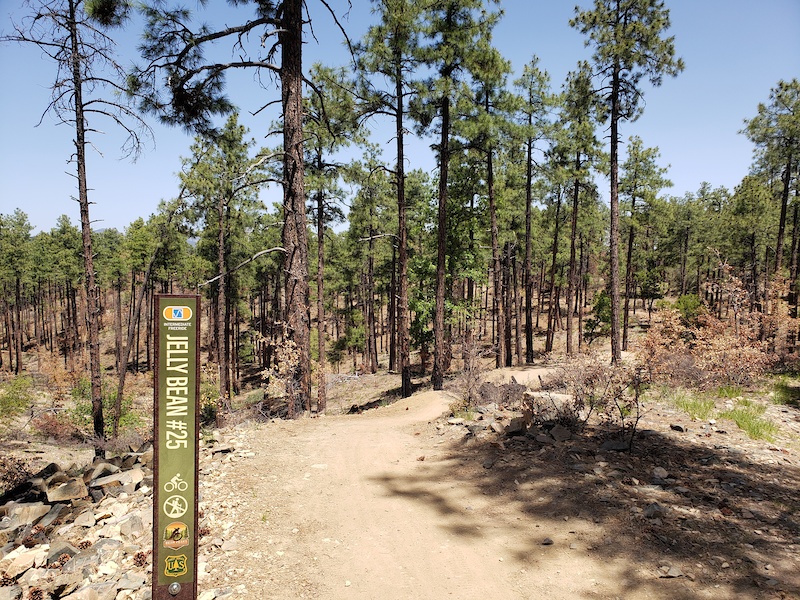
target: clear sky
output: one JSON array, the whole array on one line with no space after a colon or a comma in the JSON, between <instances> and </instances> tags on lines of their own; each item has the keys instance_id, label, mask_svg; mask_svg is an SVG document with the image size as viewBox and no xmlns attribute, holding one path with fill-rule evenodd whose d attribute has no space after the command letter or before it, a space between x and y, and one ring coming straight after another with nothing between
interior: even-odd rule
<instances>
[{"instance_id":1,"label":"clear sky","mask_svg":"<svg viewBox=\"0 0 800 600\"><path fill-rule=\"evenodd\" d=\"M638 134L646 146L660 148L662 166L669 166L668 176L675 184L668 192L677 195L696 191L703 181L732 190L747 173L752 160L752 145L739 131L780 79L800 78L800 0L667 0L677 52L686 62L686 70L675 79L667 78L659 89L644 83L645 114L636 122L621 124L622 139ZM52 64L35 49L3 44L0 49L0 213L8 214L19 208L27 213L35 231L52 229L60 215L67 214L75 225L79 223L74 166L67 162L72 151L72 131L47 116L36 126L50 99L49 88L56 72ZM180 158L189 156L190 136L183 131L154 125L155 142L136 163L120 159L120 139L110 128L104 136L94 136L88 166L92 220L96 228L113 227L122 230L138 217L146 218L156 210L159 201L177 195ZM512 63L516 76L535 53L540 59L540 66L550 73L553 89L560 89L566 74L582 59L590 59L591 50L584 47L584 37L568 25L577 2L561 0L513 0L500 3L506 13L494 33L495 44ZM309 0L317 42L310 38L305 49L305 62L321 61L333 65L346 64L347 57L333 22L316 0ZM228 95L241 107L242 119L260 145L275 144L262 138L270 119L248 114L278 95L270 95L245 77L231 83ZM342 23L353 40L361 38L371 19L368 0L353 0L354 6ZM426 141L409 144L410 167L431 169L435 161ZM0 0L0 34L11 33L11 19L19 20L22 14L16 0ZM128 31L120 38L121 63L133 62L136 31ZM374 141L386 146L391 160L391 134L376 132ZM220 0L216 9L231 24L235 19ZM343 15L347 5L346 0L332 0L331 5ZM262 195L269 205L279 197L273 190ZM591 0L578 0L580 7L589 7Z\"/></svg>"}]
</instances>

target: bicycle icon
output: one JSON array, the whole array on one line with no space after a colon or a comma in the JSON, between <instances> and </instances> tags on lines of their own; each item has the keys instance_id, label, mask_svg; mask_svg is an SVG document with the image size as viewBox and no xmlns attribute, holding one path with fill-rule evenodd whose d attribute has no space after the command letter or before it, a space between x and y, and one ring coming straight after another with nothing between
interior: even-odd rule
<instances>
[{"instance_id":1,"label":"bicycle icon","mask_svg":"<svg viewBox=\"0 0 800 600\"><path fill-rule=\"evenodd\" d=\"M188 482L182 479L181 474L177 473L175 476L164 484L164 492L172 492L176 490L182 492L188 490Z\"/></svg>"}]
</instances>

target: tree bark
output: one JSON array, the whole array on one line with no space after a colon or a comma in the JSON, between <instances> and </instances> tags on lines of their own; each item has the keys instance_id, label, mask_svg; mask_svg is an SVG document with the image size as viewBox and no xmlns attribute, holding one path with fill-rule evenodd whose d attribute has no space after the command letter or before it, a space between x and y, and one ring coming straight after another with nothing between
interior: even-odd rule
<instances>
[{"instance_id":1,"label":"tree bark","mask_svg":"<svg viewBox=\"0 0 800 600\"><path fill-rule=\"evenodd\" d=\"M303 0L284 0L283 28L279 34L279 40L282 48L281 59L281 80L283 113L284 181L284 224L282 236L285 253L284 263L287 322L289 339L295 344L298 360L287 383L288 418L294 418L298 407L310 408L311 386L309 294L308 273L308 249L306 225L302 118L302 87L303 83L302 64Z\"/></svg>"},{"instance_id":2,"label":"tree bark","mask_svg":"<svg viewBox=\"0 0 800 600\"><path fill-rule=\"evenodd\" d=\"M89 215L88 189L86 171L86 144L85 133L86 125L82 93L81 55L80 51L76 18L76 0L69 0L69 18L68 22L72 84L73 82L76 137L75 139L78 183L78 198L81 224L82 244L84 263L84 281L87 297L86 316L87 320L93 428L95 439L95 453L98 457L103 454L103 443L105 439L100 362L99 325L99 292L95 280L93 260L91 223Z\"/></svg>"},{"instance_id":3,"label":"tree bark","mask_svg":"<svg viewBox=\"0 0 800 600\"><path fill-rule=\"evenodd\" d=\"M439 177L437 229L437 259L434 330L434 361L432 375L433 390L443 390L443 384L446 359L445 354L445 311L446 259L448 180L449 160L450 98L445 96L442 100L441 117L441 132L439 152L440 173Z\"/></svg>"}]
</instances>

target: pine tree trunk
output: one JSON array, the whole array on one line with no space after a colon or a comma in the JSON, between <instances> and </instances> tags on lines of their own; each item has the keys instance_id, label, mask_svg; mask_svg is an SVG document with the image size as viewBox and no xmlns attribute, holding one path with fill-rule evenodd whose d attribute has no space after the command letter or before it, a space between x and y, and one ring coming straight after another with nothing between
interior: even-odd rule
<instances>
[{"instance_id":1,"label":"pine tree trunk","mask_svg":"<svg viewBox=\"0 0 800 600\"><path fill-rule=\"evenodd\" d=\"M625 290L623 314L622 341L622 350L626 351L628 347L628 331L629 319L630 299L633 294L633 280L634 276L633 265L633 250L635 234L635 228L634 224L635 214L635 196L633 196L631 206L631 222L629 232L626 261L626 271Z\"/></svg>"},{"instance_id":2,"label":"pine tree trunk","mask_svg":"<svg viewBox=\"0 0 800 600\"><path fill-rule=\"evenodd\" d=\"M397 319L399 362L401 377L401 397L410 397L412 391L410 357L410 325L408 297L408 254L407 250L408 236L406 217L405 181L404 158L404 115L402 73L402 58L397 50L395 57L396 136L397 160L396 164L398 219L398 278Z\"/></svg>"},{"instance_id":3,"label":"pine tree trunk","mask_svg":"<svg viewBox=\"0 0 800 600\"><path fill-rule=\"evenodd\" d=\"M76 17L76 0L69 0L69 19L68 23L71 58L71 73L73 86L76 135L75 139L78 186L78 198L81 224L82 244L84 263L84 281L87 297L86 315L88 332L89 360L93 429L95 440L95 455L102 455L105 437L100 364L99 315L99 291L95 281L95 274L93 261L92 238L86 171L86 156L85 121L82 91L81 55L79 45Z\"/></svg>"},{"instance_id":4,"label":"pine tree trunk","mask_svg":"<svg viewBox=\"0 0 800 600\"><path fill-rule=\"evenodd\" d=\"M532 268L532 183L533 173L532 158L533 142L528 139L527 146L526 187L525 234L525 254L524 275L525 299L525 328L526 350L526 362L529 364L533 363L534 358L533 335L533 316L532 312L533 302L533 292L534 286Z\"/></svg>"},{"instance_id":5,"label":"pine tree trunk","mask_svg":"<svg viewBox=\"0 0 800 600\"><path fill-rule=\"evenodd\" d=\"M297 407L310 407L311 387L309 298L308 269L308 249L306 225L304 178L302 87L303 83L302 62L303 0L283 0L283 27L279 34L279 40L282 48L281 59L281 79L283 116L284 182L284 224L282 236L284 250L285 298L289 339L296 345L297 362L287 383L288 418L294 418Z\"/></svg>"},{"instance_id":6,"label":"pine tree trunk","mask_svg":"<svg viewBox=\"0 0 800 600\"><path fill-rule=\"evenodd\" d=\"M566 352L568 356L574 354L573 341L573 309L572 304L575 293L576 285L576 273L577 269L576 244L580 189L580 182L577 173L579 173L581 168L581 156L580 152L576 152L575 163L576 176L573 182L573 197L571 218L570 239L570 248L569 267L567 281L567 310L566 333Z\"/></svg>"},{"instance_id":7,"label":"pine tree trunk","mask_svg":"<svg viewBox=\"0 0 800 600\"><path fill-rule=\"evenodd\" d=\"M443 390L445 363L445 308L446 264L447 214L449 157L450 101L449 97L444 97L442 101L441 118L441 132L439 152L439 166L440 170L439 181L437 229L437 260L434 329L434 362L432 374L432 384L434 390Z\"/></svg>"},{"instance_id":8,"label":"pine tree trunk","mask_svg":"<svg viewBox=\"0 0 800 600\"><path fill-rule=\"evenodd\" d=\"M609 251L610 273L611 323L611 364L617 364L621 359L620 334L620 297L619 274L619 191L618 150L619 140L618 125L620 117L620 68L616 64L612 76L610 130L611 139L610 144L610 210Z\"/></svg>"}]
</instances>

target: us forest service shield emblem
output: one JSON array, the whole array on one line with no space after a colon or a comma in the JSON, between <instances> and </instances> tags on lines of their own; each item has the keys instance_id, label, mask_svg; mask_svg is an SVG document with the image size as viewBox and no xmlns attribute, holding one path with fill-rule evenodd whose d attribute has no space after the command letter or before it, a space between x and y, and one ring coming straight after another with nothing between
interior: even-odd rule
<instances>
[{"instance_id":1,"label":"us forest service shield emblem","mask_svg":"<svg viewBox=\"0 0 800 600\"><path fill-rule=\"evenodd\" d=\"M188 572L188 559L186 555L178 555L174 556L167 556L165 560L165 575L169 577L178 577L184 575Z\"/></svg>"}]
</instances>

